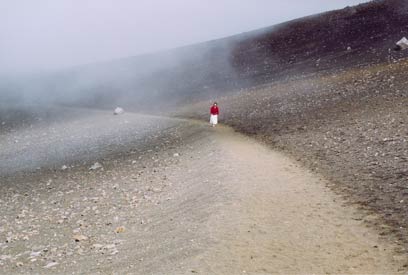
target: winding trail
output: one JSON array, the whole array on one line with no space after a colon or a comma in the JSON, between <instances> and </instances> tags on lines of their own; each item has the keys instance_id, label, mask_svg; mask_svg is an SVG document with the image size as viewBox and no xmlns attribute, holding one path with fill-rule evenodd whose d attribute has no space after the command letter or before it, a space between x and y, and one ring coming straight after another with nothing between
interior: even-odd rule
<instances>
[{"instance_id":1,"label":"winding trail","mask_svg":"<svg viewBox=\"0 0 408 275\"><path fill-rule=\"evenodd\" d=\"M104 169L90 171L87 165L77 165L65 170L41 170L33 176L10 178L8 184L3 184L0 199L0 240L9 240L0 242L0 273L41 274L308 274L404 274L407 257L395 252L395 247L362 221L364 214L347 204L327 187L327 182L305 169L289 158L224 126L213 128L202 122L128 114L112 118L102 112L96 112L84 121L72 121L58 127L66 131L81 126L72 137L54 138L53 131L43 128L38 131L48 133L47 148L58 148L62 154L44 154L48 157L65 160L80 159L88 146L95 146L96 156L101 153ZM75 242L72 235L81 232L87 239ZM149 127L133 135L140 127L142 118ZM120 233L114 231L119 225L126 229ZM91 162L99 160L91 154L87 154ZM105 129L94 131L103 122ZM16 164L19 159L28 159L16 154ZM68 150L60 149L59 144L64 144ZM6 145L5 152L12 149ZM127 131L116 131L118 127Z\"/></svg>"},{"instance_id":2,"label":"winding trail","mask_svg":"<svg viewBox=\"0 0 408 275\"><path fill-rule=\"evenodd\" d=\"M203 211L209 214L201 224L189 224L192 228L203 228L197 232L206 236L198 236L206 248L187 260L183 265L183 269L189 267L193 273L208 274L303 274L307 273L322 274L370 274L396 274L401 263L393 255L393 247L382 242L374 231L368 228L361 222L360 213L342 203L342 199L332 193L325 185L324 180L300 167L282 154L274 152L268 148L227 128L219 127L207 138L208 142L194 147L199 156L185 164L181 171L187 171L190 175L179 175L179 180L184 180L184 185L193 186L192 192L201 194L189 205L190 213L183 213L189 216L202 216Z\"/></svg>"}]
</instances>

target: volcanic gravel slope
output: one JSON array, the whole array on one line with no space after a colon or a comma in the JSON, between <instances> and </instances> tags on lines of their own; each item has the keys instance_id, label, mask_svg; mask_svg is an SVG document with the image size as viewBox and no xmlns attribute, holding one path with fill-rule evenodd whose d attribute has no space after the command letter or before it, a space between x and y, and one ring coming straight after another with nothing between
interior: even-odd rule
<instances>
[{"instance_id":1,"label":"volcanic gravel slope","mask_svg":"<svg viewBox=\"0 0 408 275\"><path fill-rule=\"evenodd\" d=\"M407 1L392 1L375 1L346 9L300 19L256 32L250 33L236 44L231 56L234 71L245 83L242 88L225 91L215 89L203 101L198 95L191 105L185 103L184 109L174 113L179 116L206 119L211 100L217 100L221 108L221 121L244 133L255 136L273 146L294 155L297 159L330 179L333 189L341 192L351 202L382 216L380 221L367 217L367 222L375 224L382 234L393 236L395 241L401 244L401 250L408 250L408 134L407 130L408 82L406 77L408 69L407 51L394 51L395 42L407 35L408 24Z\"/></svg>"},{"instance_id":2,"label":"volcanic gravel slope","mask_svg":"<svg viewBox=\"0 0 408 275\"><path fill-rule=\"evenodd\" d=\"M352 203L357 203L363 208L380 215L387 224L367 218L368 222L378 225L382 235L393 235L403 251L408 248L408 131L408 99L406 73L408 66L408 61L401 61L394 64L372 67L328 75L311 77L249 89L238 94L217 98L221 109L221 122L226 123L247 134L255 136L273 146L294 155L297 159L330 179L335 190L339 190ZM179 115L207 119L206 113L210 102L202 102L185 108Z\"/></svg>"},{"instance_id":3,"label":"volcanic gravel slope","mask_svg":"<svg viewBox=\"0 0 408 275\"><path fill-rule=\"evenodd\" d=\"M93 165L92 160L99 159L103 161L103 157L109 157L126 152L135 144L145 144L148 140L152 142L170 128L177 126L177 120L129 113L115 116L111 111L102 111L73 108L31 106L30 108L23 107L5 112L9 117L3 117L4 125L3 131L0 135L0 176L12 175L18 172L25 172L43 169L60 169L64 166L68 169L76 165ZM22 121L21 117L28 117Z\"/></svg>"},{"instance_id":4,"label":"volcanic gravel slope","mask_svg":"<svg viewBox=\"0 0 408 275\"><path fill-rule=\"evenodd\" d=\"M343 200L326 188L320 177L305 170L288 158L228 129L210 127L206 124L189 121L177 122L177 126L169 128L160 138L136 144L131 148L144 150L132 151L104 160L103 169L89 170L87 166L77 166L66 170L46 171L29 175L18 175L2 180L0 187L0 274L183 274L251 274L296 273L399 274L404 272L405 254L395 253L395 246L366 226L361 220L362 214L352 207L343 205Z\"/></svg>"},{"instance_id":5,"label":"volcanic gravel slope","mask_svg":"<svg viewBox=\"0 0 408 275\"><path fill-rule=\"evenodd\" d=\"M208 120L207 116L210 100L218 99L221 109L221 122L229 124L240 131L258 138L273 146L293 155L300 161L328 178L332 188L344 196L349 203L356 204L369 212L360 219L376 226L382 235L399 244L399 249L405 253L408 248L408 176L407 119L408 101L406 73L408 69L407 51L395 52L391 49L402 36L408 36L407 0L372 1L371 3L297 20L270 28L202 45L177 50L177 56L197 51L197 57L185 60L176 66L143 76L136 82L132 70L124 72L124 77L118 80L125 89L117 92L129 106L144 105L152 109L171 109L177 115ZM86 91L85 105L104 106L113 102L111 91L118 89L108 81ZM138 58L125 61L141 67L149 58L138 64ZM135 90L144 91L149 97L141 98ZM92 94L92 89L102 91L104 96ZM114 68L120 68L123 61L117 61ZM143 89L139 89L141 78ZM185 108L176 111L181 105Z\"/></svg>"}]
</instances>

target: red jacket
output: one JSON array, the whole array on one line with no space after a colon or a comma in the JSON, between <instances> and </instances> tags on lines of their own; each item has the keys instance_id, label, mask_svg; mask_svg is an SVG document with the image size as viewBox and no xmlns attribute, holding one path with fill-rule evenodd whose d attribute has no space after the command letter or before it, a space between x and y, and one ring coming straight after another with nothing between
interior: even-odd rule
<instances>
[{"instance_id":1,"label":"red jacket","mask_svg":"<svg viewBox=\"0 0 408 275\"><path fill-rule=\"evenodd\" d=\"M219 115L219 110L218 106L212 106L210 110L210 114L213 115Z\"/></svg>"}]
</instances>

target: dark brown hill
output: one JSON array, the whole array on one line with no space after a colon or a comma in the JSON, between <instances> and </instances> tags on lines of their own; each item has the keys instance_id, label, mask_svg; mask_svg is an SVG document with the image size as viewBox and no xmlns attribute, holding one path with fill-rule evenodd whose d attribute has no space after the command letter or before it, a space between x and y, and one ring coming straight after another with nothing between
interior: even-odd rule
<instances>
[{"instance_id":1,"label":"dark brown hill","mask_svg":"<svg viewBox=\"0 0 408 275\"><path fill-rule=\"evenodd\" d=\"M191 100L214 97L224 93L256 85L270 83L274 81L288 79L318 72L327 72L382 63L406 57L407 53L394 51L395 43L407 34L408 22L408 1L377 1L369 3L299 19L268 28L198 45L175 50L172 54L190 57L175 66L171 70L163 69L148 76L142 80L149 89L152 82L161 100L166 97L166 102L180 101L184 103ZM196 53L192 57L191 52Z\"/></svg>"},{"instance_id":2,"label":"dark brown hill","mask_svg":"<svg viewBox=\"0 0 408 275\"><path fill-rule=\"evenodd\" d=\"M408 17L408 1L375 1L370 3L300 19L250 34L249 38L244 39L237 44L232 51L234 69L239 72L240 77L254 80L258 83L264 83L277 78L289 75L295 75L300 72L311 72L333 70L356 66L386 62L391 58L400 58L407 54L391 51L395 44L402 36L407 35Z\"/></svg>"}]
</instances>

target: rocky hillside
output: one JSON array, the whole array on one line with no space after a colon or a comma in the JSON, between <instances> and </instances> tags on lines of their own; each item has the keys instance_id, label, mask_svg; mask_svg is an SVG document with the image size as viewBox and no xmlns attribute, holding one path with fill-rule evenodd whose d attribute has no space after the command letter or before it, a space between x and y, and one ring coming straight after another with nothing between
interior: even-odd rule
<instances>
[{"instance_id":1,"label":"rocky hillside","mask_svg":"<svg viewBox=\"0 0 408 275\"><path fill-rule=\"evenodd\" d=\"M307 72L332 71L356 66L358 67L386 62L390 59L398 59L406 55L391 50L402 36L407 35L408 18L407 13L408 1L375 1L370 3L300 19L252 33L249 38L241 40L233 50L232 54L234 67L239 72L240 78L248 78L257 83L266 83L273 79L278 79Z\"/></svg>"},{"instance_id":2,"label":"rocky hillside","mask_svg":"<svg viewBox=\"0 0 408 275\"><path fill-rule=\"evenodd\" d=\"M160 53L134 57L110 62L83 66L49 76L45 82L43 77L30 80L24 88L30 93L34 90L42 94L36 100L46 99L65 104L111 107L116 102L127 107L151 110L156 106L160 110L203 99L215 98L227 92L234 92L246 87L289 79L302 75L377 64L406 57L408 53L392 51L396 43L402 36L407 35L408 17L408 1L404 0L373 1L373 2L304 18L274 26L222 39ZM14 87L14 99L18 88Z\"/></svg>"},{"instance_id":3,"label":"rocky hillside","mask_svg":"<svg viewBox=\"0 0 408 275\"><path fill-rule=\"evenodd\" d=\"M402 254L408 249L408 137L408 98L406 73L408 69L407 52L393 50L394 43L407 34L408 14L403 12L407 5L408 1L376 1L371 3L295 21L253 35L246 40L240 42L233 52L235 72L243 79L249 79L252 85L243 87L238 91L230 93L218 92L216 97L222 109L221 121L240 131L260 139L271 145L292 155L301 162L331 180L333 189L344 195L350 203L355 203L367 212L366 222L375 225L384 237L401 244ZM210 100L204 100L184 107L177 115L206 119Z\"/></svg>"},{"instance_id":4,"label":"rocky hillside","mask_svg":"<svg viewBox=\"0 0 408 275\"><path fill-rule=\"evenodd\" d=\"M332 188L340 192L352 203L356 203L375 216L368 215L366 221L376 225L384 236L396 236L398 241L408 249L408 185L408 99L406 73L408 69L408 61L404 60L394 64L381 65L339 72L334 74L318 75L272 84L267 86L250 88L233 95L222 96L217 98L222 110L221 121L242 132L260 139L272 146L288 153L313 170L328 177L333 184ZM209 101L203 101L184 108L178 115L196 118L207 119ZM382 219L374 219L378 214Z\"/></svg>"},{"instance_id":5,"label":"rocky hillside","mask_svg":"<svg viewBox=\"0 0 408 275\"><path fill-rule=\"evenodd\" d=\"M236 129L261 139L273 146L294 155L297 159L330 179L334 188L346 196L351 203L356 203L368 211L367 222L376 224L384 236L391 236L402 245L402 250L408 249L408 131L408 82L406 78L408 67L408 51L394 51L395 42L408 35L408 0L382 0L360 5L296 20L275 26L227 38L173 50L167 52L81 67L49 77L45 82L43 78L30 81L30 89L42 91L49 101L72 105L113 108L117 103L131 110L153 112L171 110L179 116L206 119L210 100L218 99L222 113L221 121L230 125Z\"/></svg>"}]
</instances>

